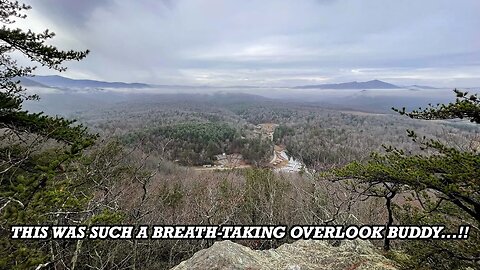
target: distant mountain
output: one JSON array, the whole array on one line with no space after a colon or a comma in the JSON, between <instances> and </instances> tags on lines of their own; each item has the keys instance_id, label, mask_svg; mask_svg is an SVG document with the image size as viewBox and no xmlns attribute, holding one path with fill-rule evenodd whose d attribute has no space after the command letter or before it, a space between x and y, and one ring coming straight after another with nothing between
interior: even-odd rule
<instances>
[{"instance_id":1,"label":"distant mountain","mask_svg":"<svg viewBox=\"0 0 480 270\"><path fill-rule=\"evenodd\" d=\"M17 78L20 80L20 84L25 87L38 87L49 88L49 86L43 84L33 80L30 78L22 77L24 78Z\"/></svg>"},{"instance_id":2,"label":"distant mountain","mask_svg":"<svg viewBox=\"0 0 480 270\"><path fill-rule=\"evenodd\" d=\"M418 89L438 89L438 88L430 86L418 85L413 85L409 86L409 88Z\"/></svg>"},{"instance_id":3,"label":"distant mountain","mask_svg":"<svg viewBox=\"0 0 480 270\"><path fill-rule=\"evenodd\" d=\"M372 81L360 82L350 82L334 84L326 84L312 85L298 86L294 88L301 89L397 89L401 88L401 87L388 83L378 80L370 80Z\"/></svg>"},{"instance_id":4,"label":"distant mountain","mask_svg":"<svg viewBox=\"0 0 480 270\"><path fill-rule=\"evenodd\" d=\"M50 87L67 88L148 88L152 86L142 83L135 83L113 82L109 82L93 80L84 80L72 79L56 75L49 76L36 76L27 79ZM22 82L23 80L26 78L22 78Z\"/></svg>"}]
</instances>

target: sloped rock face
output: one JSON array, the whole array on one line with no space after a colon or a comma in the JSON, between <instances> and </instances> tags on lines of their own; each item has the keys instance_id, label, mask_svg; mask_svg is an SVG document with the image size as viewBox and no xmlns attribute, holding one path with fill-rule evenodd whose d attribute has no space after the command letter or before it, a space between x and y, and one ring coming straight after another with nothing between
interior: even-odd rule
<instances>
[{"instance_id":1,"label":"sloped rock face","mask_svg":"<svg viewBox=\"0 0 480 270\"><path fill-rule=\"evenodd\" d=\"M288 270L324 270L364 270L368 269L381 270L391 270L396 269L393 262L378 254L371 243L363 240L344 241L337 247L332 246L326 241L301 240L291 244L285 244L276 249L259 251L228 241L216 242L210 248L199 251L191 258L181 263L171 270L203 269L252 270L277 270L281 269Z\"/></svg>"}]
</instances>

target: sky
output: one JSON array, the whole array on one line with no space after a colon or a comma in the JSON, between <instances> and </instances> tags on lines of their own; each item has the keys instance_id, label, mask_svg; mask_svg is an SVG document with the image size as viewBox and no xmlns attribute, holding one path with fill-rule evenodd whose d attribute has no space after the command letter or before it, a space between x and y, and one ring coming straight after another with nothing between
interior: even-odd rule
<instances>
[{"instance_id":1,"label":"sky","mask_svg":"<svg viewBox=\"0 0 480 270\"><path fill-rule=\"evenodd\" d=\"M50 43L62 49L90 50L88 57L79 63L67 63L68 71L61 74L72 78L161 84L231 86L236 85L277 86L290 86L378 79L401 85L421 84L442 87L480 87L480 1L476 0L231 0L88 0L75 1L55 0L24 0L33 7L27 14L28 18L17 23L18 27L40 31L47 28L58 34ZM40 69L38 74L54 74L54 72Z\"/></svg>"}]
</instances>

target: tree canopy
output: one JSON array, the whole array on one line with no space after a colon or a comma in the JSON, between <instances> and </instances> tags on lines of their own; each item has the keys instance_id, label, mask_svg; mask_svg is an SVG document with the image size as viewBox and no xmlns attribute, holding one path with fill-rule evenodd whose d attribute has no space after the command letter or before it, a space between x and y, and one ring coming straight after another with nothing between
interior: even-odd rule
<instances>
[{"instance_id":1,"label":"tree canopy","mask_svg":"<svg viewBox=\"0 0 480 270\"><path fill-rule=\"evenodd\" d=\"M45 30L42 34L11 27L17 19L26 19L25 12L31 7L14 1L1 0L0 5L0 21L3 25L0 29L0 134L0 233L2 237L0 241L0 268L9 269L23 269L44 266L54 263L49 257L47 247L41 242L31 243L9 239L10 232L9 227L14 224L37 224L41 223L60 224L65 216L62 212L82 210L83 199L75 195L76 189L72 189L73 183L68 176L74 169L72 163L82 151L94 143L96 136L89 134L83 126L74 124L74 121L58 117L45 116L41 113L31 113L22 109L22 104L25 100L38 99L38 96L29 94L20 83L22 77L31 76L36 66L23 67L17 64L14 55L21 54L36 64L58 71L65 71L62 62L72 60L82 60L89 51L64 51L46 43L55 33Z\"/></svg>"},{"instance_id":2,"label":"tree canopy","mask_svg":"<svg viewBox=\"0 0 480 270\"><path fill-rule=\"evenodd\" d=\"M456 102L447 104L437 104L436 106L430 105L430 107L426 109L415 110L411 112L406 112L404 107L401 111L394 108L392 109L396 111L403 115L406 115L412 118L419 119L431 120L440 119L467 119L475 123L480 124L480 100L477 94L471 94L455 89L456 97L457 97Z\"/></svg>"},{"instance_id":3,"label":"tree canopy","mask_svg":"<svg viewBox=\"0 0 480 270\"><path fill-rule=\"evenodd\" d=\"M480 155L477 147L467 150L458 149L436 140L418 136L414 131L407 130L407 135L420 146L424 153L414 155L392 147L385 146L386 154L373 153L370 160L364 163L354 162L334 171L335 176L341 179L350 179L353 187L366 196L386 197L388 212L395 210L396 221L408 224L445 224L450 230L454 230L460 225L470 225L472 229L468 240L460 241L430 241L421 243L414 241L404 243L400 246L411 256L406 262L407 267L435 267L442 264L443 269L451 269L469 266L477 268L480 261L480 241L478 227L480 223ZM455 90L457 97L456 103L433 106L427 109L409 112L404 109L397 111L412 118L429 120L438 119L451 119L455 118L466 119L478 124L479 120L480 105L477 96ZM396 208L388 205L388 195L393 193L397 195Z\"/></svg>"}]
</instances>

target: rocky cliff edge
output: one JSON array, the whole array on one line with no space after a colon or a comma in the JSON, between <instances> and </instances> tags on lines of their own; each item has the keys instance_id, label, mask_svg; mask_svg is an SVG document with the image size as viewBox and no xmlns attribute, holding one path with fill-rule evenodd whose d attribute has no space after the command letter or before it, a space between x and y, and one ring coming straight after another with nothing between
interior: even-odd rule
<instances>
[{"instance_id":1,"label":"rocky cliff edge","mask_svg":"<svg viewBox=\"0 0 480 270\"><path fill-rule=\"evenodd\" d=\"M203 269L250 270L277 270L281 269L290 270L324 270L362 270L366 269L381 270L391 270L396 269L393 262L381 255L370 242L361 240L341 241L339 246L334 246L326 241L301 240L290 244L285 244L276 249L266 250L253 250L247 247L228 241L215 242L211 247L195 253L193 257L181 263L171 270Z\"/></svg>"}]
</instances>

